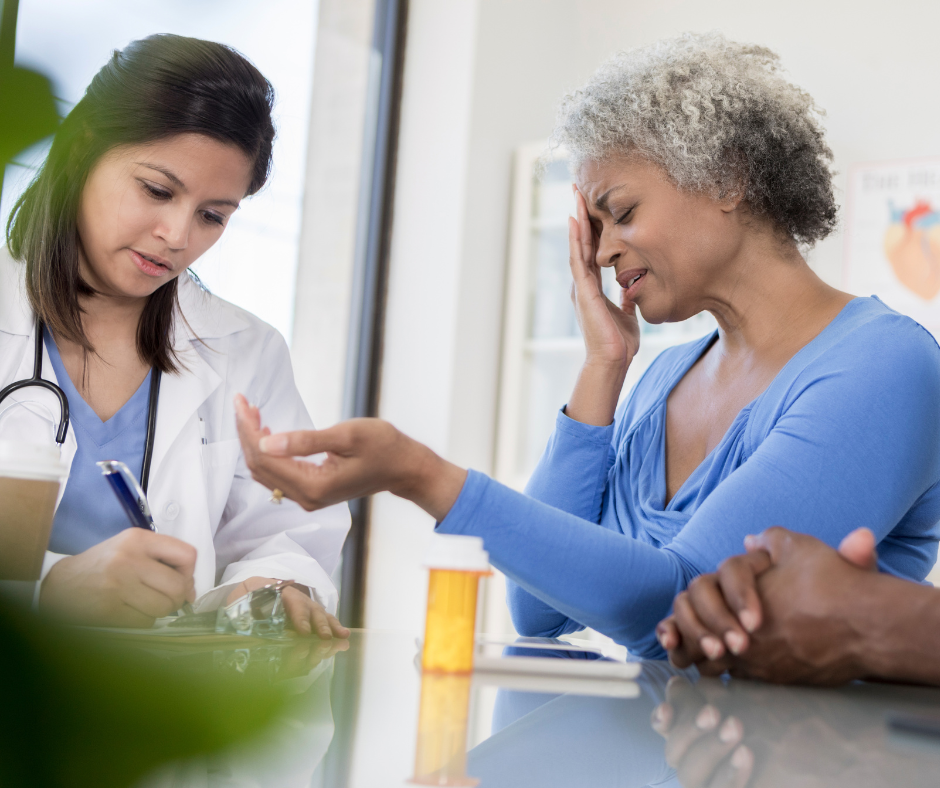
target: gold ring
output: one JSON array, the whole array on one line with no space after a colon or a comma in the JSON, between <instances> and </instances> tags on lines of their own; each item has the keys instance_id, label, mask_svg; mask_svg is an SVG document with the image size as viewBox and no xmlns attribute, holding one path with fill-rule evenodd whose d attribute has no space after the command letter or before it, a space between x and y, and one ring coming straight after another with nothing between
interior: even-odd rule
<instances>
[{"instance_id":1,"label":"gold ring","mask_svg":"<svg viewBox=\"0 0 940 788\"><path fill-rule=\"evenodd\" d=\"M281 504L284 494L280 489L274 488L271 495L270 502L276 504Z\"/></svg>"}]
</instances>

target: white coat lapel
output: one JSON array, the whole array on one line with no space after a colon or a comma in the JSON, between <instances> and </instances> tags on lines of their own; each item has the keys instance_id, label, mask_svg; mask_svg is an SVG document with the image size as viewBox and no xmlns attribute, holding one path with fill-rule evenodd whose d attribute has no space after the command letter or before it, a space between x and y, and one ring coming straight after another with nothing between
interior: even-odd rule
<instances>
[{"instance_id":1,"label":"white coat lapel","mask_svg":"<svg viewBox=\"0 0 940 788\"><path fill-rule=\"evenodd\" d=\"M194 346L201 340L223 336L246 327L246 322L210 299L185 273L179 281L179 300L184 320L177 314L174 324L174 336L173 345L181 365L181 373L162 376L151 470L151 479L160 471L160 466L185 427L197 410L222 383L222 378L204 359Z\"/></svg>"}]
</instances>

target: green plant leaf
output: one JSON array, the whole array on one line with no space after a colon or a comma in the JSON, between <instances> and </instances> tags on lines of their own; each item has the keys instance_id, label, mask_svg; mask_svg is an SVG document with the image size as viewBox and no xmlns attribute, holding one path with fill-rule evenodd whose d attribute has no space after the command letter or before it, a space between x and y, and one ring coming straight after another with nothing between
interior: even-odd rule
<instances>
[{"instance_id":1,"label":"green plant leaf","mask_svg":"<svg viewBox=\"0 0 940 788\"><path fill-rule=\"evenodd\" d=\"M75 631L0 600L0 786L28 785L55 788L114 788L131 785L156 767L170 761L218 751L259 733L283 711L287 701L275 684L245 675L231 676L187 670L135 648L117 646L90 633Z\"/></svg>"},{"instance_id":2,"label":"green plant leaf","mask_svg":"<svg viewBox=\"0 0 940 788\"><path fill-rule=\"evenodd\" d=\"M20 152L54 132L59 124L59 116L49 80L41 74L25 68L15 67L0 70L0 166L4 166Z\"/></svg>"}]
</instances>

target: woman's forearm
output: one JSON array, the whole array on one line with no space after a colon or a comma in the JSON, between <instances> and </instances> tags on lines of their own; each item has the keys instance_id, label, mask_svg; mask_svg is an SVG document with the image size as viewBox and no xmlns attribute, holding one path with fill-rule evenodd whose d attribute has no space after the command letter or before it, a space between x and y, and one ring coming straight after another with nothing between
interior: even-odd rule
<instances>
[{"instance_id":1,"label":"woman's forearm","mask_svg":"<svg viewBox=\"0 0 940 788\"><path fill-rule=\"evenodd\" d=\"M589 359L582 367L573 392L565 410L566 415L575 421L598 426L606 426L612 423L629 364L592 363Z\"/></svg>"},{"instance_id":2,"label":"woman's forearm","mask_svg":"<svg viewBox=\"0 0 940 788\"><path fill-rule=\"evenodd\" d=\"M859 661L866 675L892 680L940 685L940 591L929 586L924 586L885 575L872 575L863 592L852 601L853 609L848 613L859 636Z\"/></svg>"}]
</instances>

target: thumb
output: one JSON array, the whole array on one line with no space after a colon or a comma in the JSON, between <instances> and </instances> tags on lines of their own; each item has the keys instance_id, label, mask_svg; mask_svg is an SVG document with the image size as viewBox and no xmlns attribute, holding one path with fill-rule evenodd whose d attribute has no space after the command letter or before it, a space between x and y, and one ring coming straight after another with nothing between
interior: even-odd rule
<instances>
[{"instance_id":1,"label":"thumb","mask_svg":"<svg viewBox=\"0 0 940 788\"><path fill-rule=\"evenodd\" d=\"M870 571L877 571L877 560L876 541L873 532L867 528L858 528L846 536L839 545L838 551L841 556L851 563Z\"/></svg>"},{"instance_id":2,"label":"thumb","mask_svg":"<svg viewBox=\"0 0 940 788\"><path fill-rule=\"evenodd\" d=\"M334 428L320 430L304 430L280 433L266 436L261 438L258 445L262 453L274 456L280 456L293 457L306 456L339 449L344 443L339 441Z\"/></svg>"}]
</instances>

